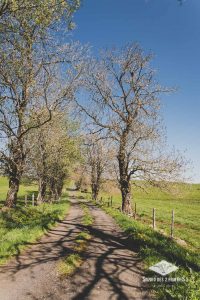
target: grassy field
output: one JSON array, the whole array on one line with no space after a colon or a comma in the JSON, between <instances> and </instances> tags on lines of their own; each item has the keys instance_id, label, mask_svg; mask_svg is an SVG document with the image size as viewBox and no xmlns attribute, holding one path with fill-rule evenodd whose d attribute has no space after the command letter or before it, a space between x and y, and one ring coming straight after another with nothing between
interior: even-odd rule
<instances>
[{"instance_id":1,"label":"grassy field","mask_svg":"<svg viewBox=\"0 0 200 300\"><path fill-rule=\"evenodd\" d=\"M43 204L39 206L31 206L31 194L37 191L36 185L31 184L25 184L20 186L19 196L19 200L18 204L16 208L3 211L0 211L0 264L4 263L12 256L17 254L25 247L39 238L50 228L59 220L63 218L69 208L69 203L67 199L67 195L64 195L59 203L49 204ZM0 177L0 192L1 206L5 200L6 195L8 186L8 182L6 178ZM26 193L28 196L29 202L26 208L24 206L24 197Z\"/></svg>"},{"instance_id":2,"label":"grassy field","mask_svg":"<svg viewBox=\"0 0 200 300\"><path fill-rule=\"evenodd\" d=\"M20 185L18 196L18 206L22 206L20 205L24 204L24 198L26 194L28 197L28 204L31 204L32 195L33 193L37 194L37 185L33 183L27 183L25 182ZM5 177L0 176L0 207L2 207L5 201L8 189L8 179Z\"/></svg>"},{"instance_id":3,"label":"grassy field","mask_svg":"<svg viewBox=\"0 0 200 300\"><path fill-rule=\"evenodd\" d=\"M180 184L170 193L164 192L157 188L148 186L145 191L137 187L133 186L133 208L135 202L137 206L137 218L140 222L151 225L152 223L152 209L156 207L156 227L162 230L168 234L170 233L171 212L173 208L175 212L175 229L174 233L175 237L186 241L188 247L199 252L200 242L200 184L192 184L188 185L184 184ZM102 193L103 199L107 199L108 195L113 196L113 207L120 207L121 203L121 197L119 192L113 192L115 193Z\"/></svg>"}]
</instances>

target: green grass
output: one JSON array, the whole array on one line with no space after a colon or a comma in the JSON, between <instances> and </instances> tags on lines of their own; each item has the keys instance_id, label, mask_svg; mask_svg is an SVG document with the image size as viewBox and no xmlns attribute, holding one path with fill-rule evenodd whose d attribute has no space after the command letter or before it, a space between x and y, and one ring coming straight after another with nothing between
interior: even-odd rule
<instances>
[{"instance_id":1,"label":"green grass","mask_svg":"<svg viewBox=\"0 0 200 300\"><path fill-rule=\"evenodd\" d=\"M199 273L200 267L200 257L195 253L180 246L172 240L162 235L158 232L154 231L148 226L132 219L117 210L103 206L104 210L113 217L126 234L128 235L132 242L133 247L138 251L139 255L145 263L146 271L146 276L153 276L153 274L149 273L148 268L154 264L164 259L179 266L179 270L175 273L171 273L169 277L176 277L185 278L186 282L177 283L167 287L165 284L153 284L152 288L157 299L164 300L196 300L200 299L200 277Z\"/></svg>"},{"instance_id":2,"label":"green grass","mask_svg":"<svg viewBox=\"0 0 200 300\"><path fill-rule=\"evenodd\" d=\"M33 207L29 206L25 208L19 204L15 209L11 209L3 211L0 211L0 264L5 263L8 259L14 255L18 254L27 244L35 241L39 238L50 228L59 220L63 218L69 208L69 203L65 195L59 203L49 204L43 204L39 206L35 206ZM22 189L21 193L31 189L32 188L28 186ZM1 179L1 183L6 181Z\"/></svg>"},{"instance_id":3,"label":"green grass","mask_svg":"<svg viewBox=\"0 0 200 300\"><path fill-rule=\"evenodd\" d=\"M35 195L37 194L37 190L38 190L37 186L35 183L27 182L24 180L20 185L18 195L18 200L17 205L18 207L24 205L24 198L26 194L28 197L28 205L31 205L32 198L32 194L35 193ZM0 176L0 208L3 206L5 201L8 189L8 180L6 177Z\"/></svg>"},{"instance_id":4,"label":"green grass","mask_svg":"<svg viewBox=\"0 0 200 300\"><path fill-rule=\"evenodd\" d=\"M198 252L200 244L200 237L199 233L200 229L200 184L178 184L173 188L172 193L164 192L157 188L149 186L146 187L146 192L134 186L132 187L133 198L132 205L136 202L137 208L137 219L142 223L150 225L152 224L152 209L156 207L156 224L157 228L165 231L169 236L172 208L175 212L175 229L174 233L175 237L185 240L189 249L193 249ZM121 195L117 193L113 195L113 207L121 207ZM109 195L103 194L104 200Z\"/></svg>"},{"instance_id":5,"label":"green grass","mask_svg":"<svg viewBox=\"0 0 200 300\"><path fill-rule=\"evenodd\" d=\"M81 232L76 236L74 249L75 251L80 253L85 251L87 248L88 242L91 238L91 236L88 232L84 231L82 232Z\"/></svg>"},{"instance_id":6,"label":"green grass","mask_svg":"<svg viewBox=\"0 0 200 300\"><path fill-rule=\"evenodd\" d=\"M84 226L88 226L92 225L93 221L93 219L92 215L91 215L89 210L87 206L88 205L86 205L82 203L81 206L83 210L84 214L82 221L82 222Z\"/></svg>"},{"instance_id":7,"label":"green grass","mask_svg":"<svg viewBox=\"0 0 200 300\"><path fill-rule=\"evenodd\" d=\"M75 272L76 268L78 268L82 263L82 259L80 255L76 253L75 253L68 256L64 259L59 262L58 267L58 271L61 276L67 276L71 275Z\"/></svg>"}]
</instances>

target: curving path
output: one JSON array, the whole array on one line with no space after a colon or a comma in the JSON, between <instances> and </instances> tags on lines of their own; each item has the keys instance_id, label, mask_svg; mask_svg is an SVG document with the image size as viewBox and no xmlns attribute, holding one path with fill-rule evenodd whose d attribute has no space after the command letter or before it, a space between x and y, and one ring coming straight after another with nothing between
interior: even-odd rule
<instances>
[{"instance_id":1,"label":"curving path","mask_svg":"<svg viewBox=\"0 0 200 300\"><path fill-rule=\"evenodd\" d=\"M94 217L95 221L93 225L87 228L92 235L92 239L85 254L85 261L72 277L60 280L56 270L56 266L59 259L71 253L74 239L78 232L86 229L81 223L82 212L79 204L73 196L71 196L71 208L67 217L56 228L52 230L39 241L35 243L28 249L24 253L20 254L7 265L0 268L0 300L80 300L86 299L91 300L112 300L116 299L123 300L129 299L134 300L151 299L148 289L142 282L142 265L136 254L133 250L133 247L111 217L106 214L100 209L92 205L89 205L91 213Z\"/></svg>"}]
</instances>

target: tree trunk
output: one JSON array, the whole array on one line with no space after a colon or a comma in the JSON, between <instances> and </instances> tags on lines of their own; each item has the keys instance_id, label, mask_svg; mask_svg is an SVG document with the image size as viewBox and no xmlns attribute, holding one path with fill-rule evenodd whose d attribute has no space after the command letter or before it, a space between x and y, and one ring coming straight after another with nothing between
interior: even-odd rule
<instances>
[{"instance_id":1,"label":"tree trunk","mask_svg":"<svg viewBox=\"0 0 200 300\"><path fill-rule=\"evenodd\" d=\"M123 212L127 214L132 214L131 199L131 188L129 172L129 167L128 169L129 164L128 157L127 159L126 152L126 147L128 134L128 130L125 130L124 133L121 138L120 143L119 151L118 155L119 171L120 178L119 179L120 187L122 198L122 212Z\"/></svg>"},{"instance_id":2,"label":"tree trunk","mask_svg":"<svg viewBox=\"0 0 200 300\"><path fill-rule=\"evenodd\" d=\"M66 175L63 171L62 174L61 172L57 179L56 186L58 200L57 198L58 201L60 197L61 197L63 189L64 183L65 177L66 179Z\"/></svg>"},{"instance_id":3,"label":"tree trunk","mask_svg":"<svg viewBox=\"0 0 200 300\"><path fill-rule=\"evenodd\" d=\"M64 176L62 179L61 178L57 188L58 198L60 198L61 197L64 184Z\"/></svg>"},{"instance_id":4,"label":"tree trunk","mask_svg":"<svg viewBox=\"0 0 200 300\"><path fill-rule=\"evenodd\" d=\"M130 182L127 181L127 180L123 180L125 181L122 181L121 191L122 197L122 211L126 214L132 214L131 199L131 187Z\"/></svg>"},{"instance_id":5,"label":"tree trunk","mask_svg":"<svg viewBox=\"0 0 200 300\"><path fill-rule=\"evenodd\" d=\"M82 175L81 178L79 178L75 184L76 185L76 189L78 192L81 188L82 182Z\"/></svg>"},{"instance_id":6,"label":"tree trunk","mask_svg":"<svg viewBox=\"0 0 200 300\"><path fill-rule=\"evenodd\" d=\"M49 201L52 202L57 200L58 198L58 194L55 180L52 178L50 181L49 189L50 189Z\"/></svg>"},{"instance_id":7,"label":"tree trunk","mask_svg":"<svg viewBox=\"0 0 200 300\"><path fill-rule=\"evenodd\" d=\"M92 196L92 200L97 200L100 188L100 180L101 175L99 169L98 171L98 166L95 161L95 163L92 164L91 169L91 184Z\"/></svg>"},{"instance_id":8,"label":"tree trunk","mask_svg":"<svg viewBox=\"0 0 200 300\"><path fill-rule=\"evenodd\" d=\"M39 181L38 195L37 198L37 204L42 204L40 203L45 202L46 190L46 183L44 179L40 178Z\"/></svg>"},{"instance_id":9,"label":"tree trunk","mask_svg":"<svg viewBox=\"0 0 200 300\"><path fill-rule=\"evenodd\" d=\"M17 196L19 188L19 180L16 175L16 177L11 177L9 180L9 188L6 199L5 206L9 207L10 208L15 207L17 200Z\"/></svg>"},{"instance_id":10,"label":"tree trunk","mask_svg":"<svg viewBox=\"0 0 200 300\"><path fill-rule=\"evenodd\" d=\"M6 199L5 206L10 207L15 207L17 200L17 196L19 188L20 180L23 173L23 172L25 157L23 146L23 140L21 139L16 139L18 140L13 140L10 145L10 152L9 157L11 158L7 161L7 165L6 172L8 176L9 180L9 188Z\"/></svg>"},{"instance_id":11,"label":"tree trunk","mask_svg":"<svg viewBox=\"0 0 200 300\"><path fill-rule=\"evenodd\" d=\"M99 191L98 183L94 184L94 182L91 186L92 190L92 199L96 201L98 197Z\"/></svg>"}]
</instances>

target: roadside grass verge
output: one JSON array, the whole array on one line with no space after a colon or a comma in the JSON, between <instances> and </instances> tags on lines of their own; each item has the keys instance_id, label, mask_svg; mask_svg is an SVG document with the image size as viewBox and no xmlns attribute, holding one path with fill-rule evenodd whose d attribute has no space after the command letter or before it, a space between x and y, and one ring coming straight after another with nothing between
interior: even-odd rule
<instances>
[{"instance_id":1,"label":"roadside grass verge","mask_svg":"<svg viewBox=\"0 0 200 300\"><path fill-rule=\"evenodd\" d=\"M141 181L140 185L145 188L144 190L134 185L132 187L133 198L132 203L133 209L136 204L137 206L137 219L141 222L147 225L152 225L152 212L153 208L156 208L156 224L157 230L162 230L168 235L170 235L170 229L172 209L175 213L175 219L174 236L179 239L183 240L187 243L186 247L199 253L200 237L200 196L200 184L192 184L176 183L176 191L168 192L161 191L159 188L148 185ZM107 192L101 193L100 197L102 196L105 202L109 196L113 196L113 207L117 208L121 207L121 196L120 191L112 188L112 183L109 182Z\"/></svg>"},{"instance_id":2,"label":"roadside grass verge","mask_svg":"<svg viewBox=\"0 0 200 300\"><path fill-rule=\"evenodd\" d=\"M63 195L61 202L50 204L45 203L38 206L31 207L18 207L14 209L4 210L6 211L0 211L0 265L4 263L14 255L16 255L30 243L32 243L38 239L49 229L53 227L57 221L63 219L68 210L70 205L67 199L67 195Z\"/></svg>"},{"instance_id":3,"label":"roadside grass verge","mask_svg":"<svg viewBox=\"0 0 200 300\"><path fill-rule=\"evenodd\" d=\"M101 206L105 211L115 219L118 224L129 237L133 244L134 250L138 251L139 255L145 263L146 275L151 277L156 276L147 269L152 265L162 260L166 260L174 264L179 267L178 271L170 274L169 278L183 278L183 281L171 284L151 283L152 289L155 294L155 297L160 300L173 300L177 299L186 300L196 300L200 299L200 276L199 272L200 268L200 257L193 251L183 248L171 239L164 236L158 232L154 231L148 226L141 223L130 218L119 211L105 206Z\"/></svg>"},{"instance_id":4,"label":"roadside grass verge","mask_svg":"<svg viewBox=\"0 0 200 300\"><path fill-rule=\"evenodd\" d=\"M81 265L84 261L84 254L87 248L89 240L91 239L91 235L89 233L87 229L85 229L76 235L74 243L72 250L73 253L67 256L58 263L58 274L62 277L72 276L75 272ZM82 223L84 226L88 226L92 225L93 221L93 217L92 217L88 208L85 204L81 203L81 207L83 210L83 214Z\"/></svg>"}]
</instances>

